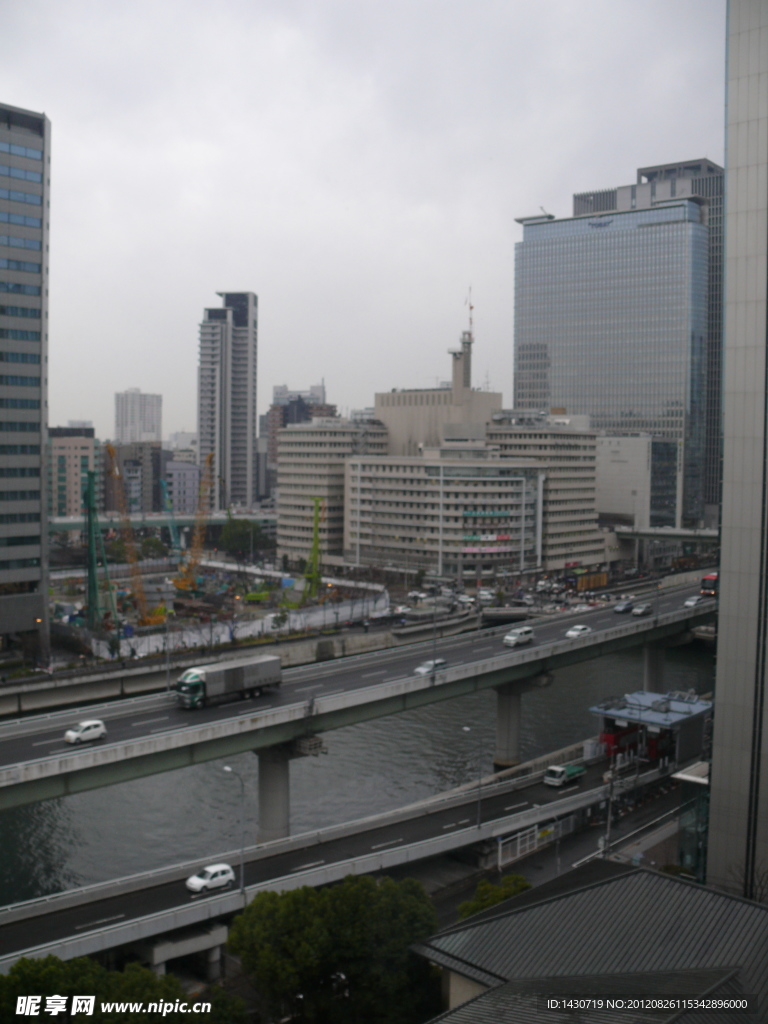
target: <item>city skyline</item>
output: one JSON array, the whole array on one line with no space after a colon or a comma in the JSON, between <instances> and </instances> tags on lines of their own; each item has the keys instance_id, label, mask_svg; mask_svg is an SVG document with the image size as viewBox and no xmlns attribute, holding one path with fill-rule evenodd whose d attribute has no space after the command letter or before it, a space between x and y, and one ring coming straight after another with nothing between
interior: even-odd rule
<instances>
[{"instance_id":1,"label":"city skyline","mask_svg":"<svg viewBox=\"0 0 768 1024\"><path fill-rule=\"evenodd\" d=\"M272 385L294 378L297 361L305 380L326 379L341 411L360 406L377 389L434 386L442 354L467 323L466 295L472 289L479 357L474 379L512 399L512 250L521 233L513 218L541 207L566 216L573 190L613 186L629 168L697 154L722 162L722 124L724 4L649 4L639 19L633 9L599 0L578 7L554 0L544 8L518 3L451 4L442 11L439 33L427 5L357 10L335 0L316 10L304 3L251 5L229 0L215 10L169 2L151 14L158 31L146 39L147 3L112 11L73 1L64 8L33 0L4 12L5 57L0 73L0 94L7 103L46 111L55 123L54 219L51 231L51 423L87 416L103 438L111 432L111 395L129 385L163 395L166 430L193 429L197 355L194 337L201 306L221 287L252 288L261 296L260 409L267 409ZM211 54L206 42L212 34L229 39L226 51Z\"/></svg>"}]
</instances>

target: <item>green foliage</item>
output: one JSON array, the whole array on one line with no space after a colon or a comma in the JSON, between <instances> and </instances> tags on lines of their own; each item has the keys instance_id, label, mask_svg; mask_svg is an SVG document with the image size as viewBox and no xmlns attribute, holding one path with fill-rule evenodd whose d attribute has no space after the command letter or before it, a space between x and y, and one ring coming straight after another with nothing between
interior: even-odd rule
<instances>
[{"instance_id":1,"label":"green foliage","mask_svg":"<svg viewBox=\"0 0 768 1024\"><path fill-rule=\"evenodd\" d=\"M531 888L530 883L521 875L514 874L503 877L498 885L492 883L483 878L478 884L474 895L471 900L461 903L458 908L459 917L463 919L502 902Z\"/></svg>"},{"instance_id":2,"label":"green foliage","mask_svg":"<svg viewBox=\"0 0 768 1024\"><path fill-rule=\"evenodd\" d=\"M142 559L147 558L163 558L167 553L167 548L158 537L146 537L141 540L140 549L140 556Z\"/></svg>"},{"instance_id":3,"label":"green foliage","mask_svg":"<svg viewBox=\"0 0 768 1024\"><path fill-rule=\"evenodd\" d=\"M439 994L435 976L430 964L408 951L411 944L427 938L437 927L435 911L420 884L410 879L400 881L350 876L338 885L318 890L307 887L281 893L261 892L233 923L229 941L273 1016L300 1012L303 1020L324 1024L415 1024L439 1012Z\"/></svg>"},{"instance_id":4,"label":"green foliage","mask_svg":"<svg viewBox=\"0 0 768 1024\"><path fill-rule=\"evenodd\" d=\"M255 557L260 552L271 548L272 544L270 540L264 533L257 522L241 519L235 519L229 511L227 521L221 530L218 545L227 553L241 560L250 556L252 550Z\"/></svg>"},{"instance_id":5,"label":"green foliage","mask_svg":"<svg viewBox=\"0 0 768 1024\"><path fill-rule=\"evenodd\" d=\"M126 547L122 537L118 537L106 544L106 553L108 560L121 564L127 561Z\"/></svg>"},{"instance_id":6,"label":"green foliage","mask_svg":"<svg viewBox=\"0 0 768 1024\"><path fill-rule=\"evenodd\" d=\"M45 997L55 995L67 997L67 1008L71 1010L72 996L95 996L96 1001L93 1015L83 1014L83 1019L101 1024L154 1024L161 1021L179 1024L190 1020L190 1012L143 1012L124 1010L108 1012L101 1007L104 1002L147 1003L192 1003L198 1000L186 994L177 979L170 975L158 977L151 970L131 963L124 972L110 971L86 957L65 962L51 955L43 959L18 961L6 976L0 976L0 1020L16 1020L17 997L34 995L43 997L37 1017L48 1019L45 1010ZM205 1015L206 1024L245 1024L247 1017L242 1002L220 989L214 987L198 999L212 1004L211 1013ZM58 1015L49 1019L64 1019Z\"/></svg>"},{"instance_id":7,"label":"green foliage","mask_svg":"<svg viewBox=\"0 0 768 1024\"><path fill-rule=\"evenodd\" d=\"M268 590L263 590L261 591L253 591L245 594L244 599L246 603L260 603L269 599L270 594Z\"/></svg>"}]
</instances>

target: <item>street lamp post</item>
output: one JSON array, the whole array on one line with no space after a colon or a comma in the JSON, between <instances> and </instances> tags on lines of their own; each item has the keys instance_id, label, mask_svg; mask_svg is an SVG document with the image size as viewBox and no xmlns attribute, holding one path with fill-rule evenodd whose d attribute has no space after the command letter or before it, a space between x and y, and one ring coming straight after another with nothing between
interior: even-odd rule
<instances>
[{"instance_id":1,"label":"street lamp post","mask_svg":"<svg viewBox=\"0 0 768 1024\"><path fill-rule=\"evenodd\" d=\"M240 783L241 790L240 813L241 838L240 851L240 892L245 904L244 867L244 845L245 841L244 822L244 804L245 790L244 781L241 775L230 766L224 765L222 771L235 775Z\"/></svg>"},{"instance_id":2,"label":"street lamp post","mask_svg":"<svg viewBox=\"0 0 768 1024\"><path fill-rule=\"evenodd\" d=\"M482 790L482 752L478 746L478 762L477 766L478 776L478 793L477 804L476 825L479 831L481 824L481 812ZM462 731L468 734L472 732L472 726L462 726Z\"/></svg>"}]
</instances>

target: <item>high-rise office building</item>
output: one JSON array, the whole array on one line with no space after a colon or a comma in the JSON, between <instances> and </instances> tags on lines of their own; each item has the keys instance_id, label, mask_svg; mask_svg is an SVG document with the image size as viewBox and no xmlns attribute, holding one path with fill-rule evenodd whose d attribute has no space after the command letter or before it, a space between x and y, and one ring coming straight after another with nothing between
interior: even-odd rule
<instances>
[{"instance_id":1,"label":"high-rise office building","mask_svg":"<svg viewBox=\"0 0 768 1024\"><path fill-rule=\"evenodd\" d=\"M768 365L768 279L768 7L763 0L730 0L728 10L725 294L723 495L717 664L707 874L709 882L755 898L768 879L768 411L767 383Z\"/></svg>"},{"instance_id":2,"label":"high-rise office building","mask_svg":"<svg viewBox=\"0 0 768 1024\"><path fill-rule=\"evenodd\" d=\"M556 220L549 215L521 219L525 237L517 246L515 280L515 407L528 410L565 409L570 414L590 414L594 428L615 434L640 432L680 441L684 485L679 520L696 526L705 516L704 463L707 422L707 363L713 343L710 333L710 203L700 182L721 178L722 169L704 160L640 170L638 185L574 196L574 217Z\"/></svg>"},{"instance_id":3,"label":"high-rise office building","mask_svg":"<svg viewBox=\"0 0 768 1024\"><path fill-rule=\"evenodd\" d=\"M214 485L212 489L212 508L221 509L234 505L249 507L256 499L257 381L257 296L251 292L239 293L218 292L223 300L222 308L206 308L200 328L198 384L198 424L199 458L202 465L209 453L213 455Z\"/></svg>"},{"instance_id":4,"label":"high-rise office building","mask_svg":"<svg viewBox=\"0 0 768 1024\"><path fill-rule=\"evenodd\" d=\"M115 395L115 432L114 439L116 444L127 444L146 441L162 441L162 395L142 393L139 388L132 388Z\"/></svg>"},{"instance_id":5,"label":"high-rise office building","mask_svg":"<svg viewBox=\"0 0 768 1024\"><path fill-rule=\"evenodd\" d=\"M38 633L40 659L47 662L47 532L45 528L46 484L43 462L47 431L48 253L50 164L50 123L44 114L0 104L0 648L12 634Z\"/></svg>"}]
</instances>

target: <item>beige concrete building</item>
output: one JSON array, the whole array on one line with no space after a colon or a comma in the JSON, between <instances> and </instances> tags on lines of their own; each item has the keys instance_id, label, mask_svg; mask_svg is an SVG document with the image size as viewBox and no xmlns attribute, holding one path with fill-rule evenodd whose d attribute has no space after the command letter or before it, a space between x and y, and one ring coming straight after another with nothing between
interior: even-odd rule
<instances>
[{"instance_id":1,"label":"beige concrete building","mask_svg":"<svg viewBox=\"0 0 768 1024\"><path fill-rule=\"evenodd\" d=\"M768 869L768 487L767 373L768 261L768 6L764 0L729 0L728 9L727 77L726 246L723 423L723 487L717 665L706 881L754 899L764 898Z\"/></svg>"},{"instance_id":2,"label":"beige concrete building","mask_svg":"<svg viewBox=\"0 0 768 1024\"><path fill-rule=\"evenodd\" d=\"M592 567L604 564L606 560L606 537L597 524L596 495L596 460L597 434L589 429L587 417L547 416L512 412L498 414L486 433L488 444L498 451L499 458L519 460L526 457L545 468L546 476L543 493L542 567L548 572L573 567Z\"/></svg>"},{"instance_id":3,"label":"beige concrete building","mask_svg":"<svg viewBox=\"0 0 768 1024\"><path fill-rule=\"evenodd\" d=\"M79 516L83 510L83 495L87 482L87 472L97 471L97 508L103 508L104 495L101 450L99 441L94 438L94 427L50 427L49 432L48 485L48 514L52 516Z\"/></svg>"},{"instance_id":4,"label":"beige concrete building","mask_svg":"<svg viewBox=\"0 0 768 1024\"><path fill-rule=\"evenodd\" d=\"M385 425L389 433L390 455L417 455L424 447L435 447L442 443L445 424L473 424L484 425L490 422L493 414L502 408L502 394L473 390L471 386L471 350L473 341L471 332L463 332L460 349L451 352L453 362L452 387L421 390L398 390L375 394L374 417Z\"/></svg>"},{"instance_id":5,"label":"beige concrete building","mask_svg":"<svg viewBox=\"0 0 768 1024\"><path fill-rule=\"evenodd\" d=\"M393 566L406 571L424 569L468 583L502 574L523 572L541 566L542 526L541 513L545 471L528 460L517 463L493 456L485 446L443 446L438 449L425 449L421 456L350 456L345 463L344 555L347 565Z\"/></svg>"},{"instance_id":6,"label":"beige concrete building","mask_svg":"<svg viewBox=\"0 0 768 1024\"><path fill-rule=\"evenodd\" d=\"M596 505L599 516L614 525L626 525L641 529L666 526L680 528L682 524L683 480L682 445L675 439L654 438L647 434L635 436L601 436L597 437L596 486Z\"/></svg>"},{"instance_id":7,"label":"beige concrete building","mask_svg":"<svg viewBox=\"0 0 768 1024\"><path fill-rule=\"evenodd\" d=\"M278 432L277 515L277 558L287 557L292 564L309 557L312 544L315 498L321 499L320 544L321 561L325 565L339 565L343 563L344 521L344 489L345 459L359 454L385 455L388 449L387 430L377 421L355 422L332 417L288 426Z\"/></svg>"}]
</instances>

